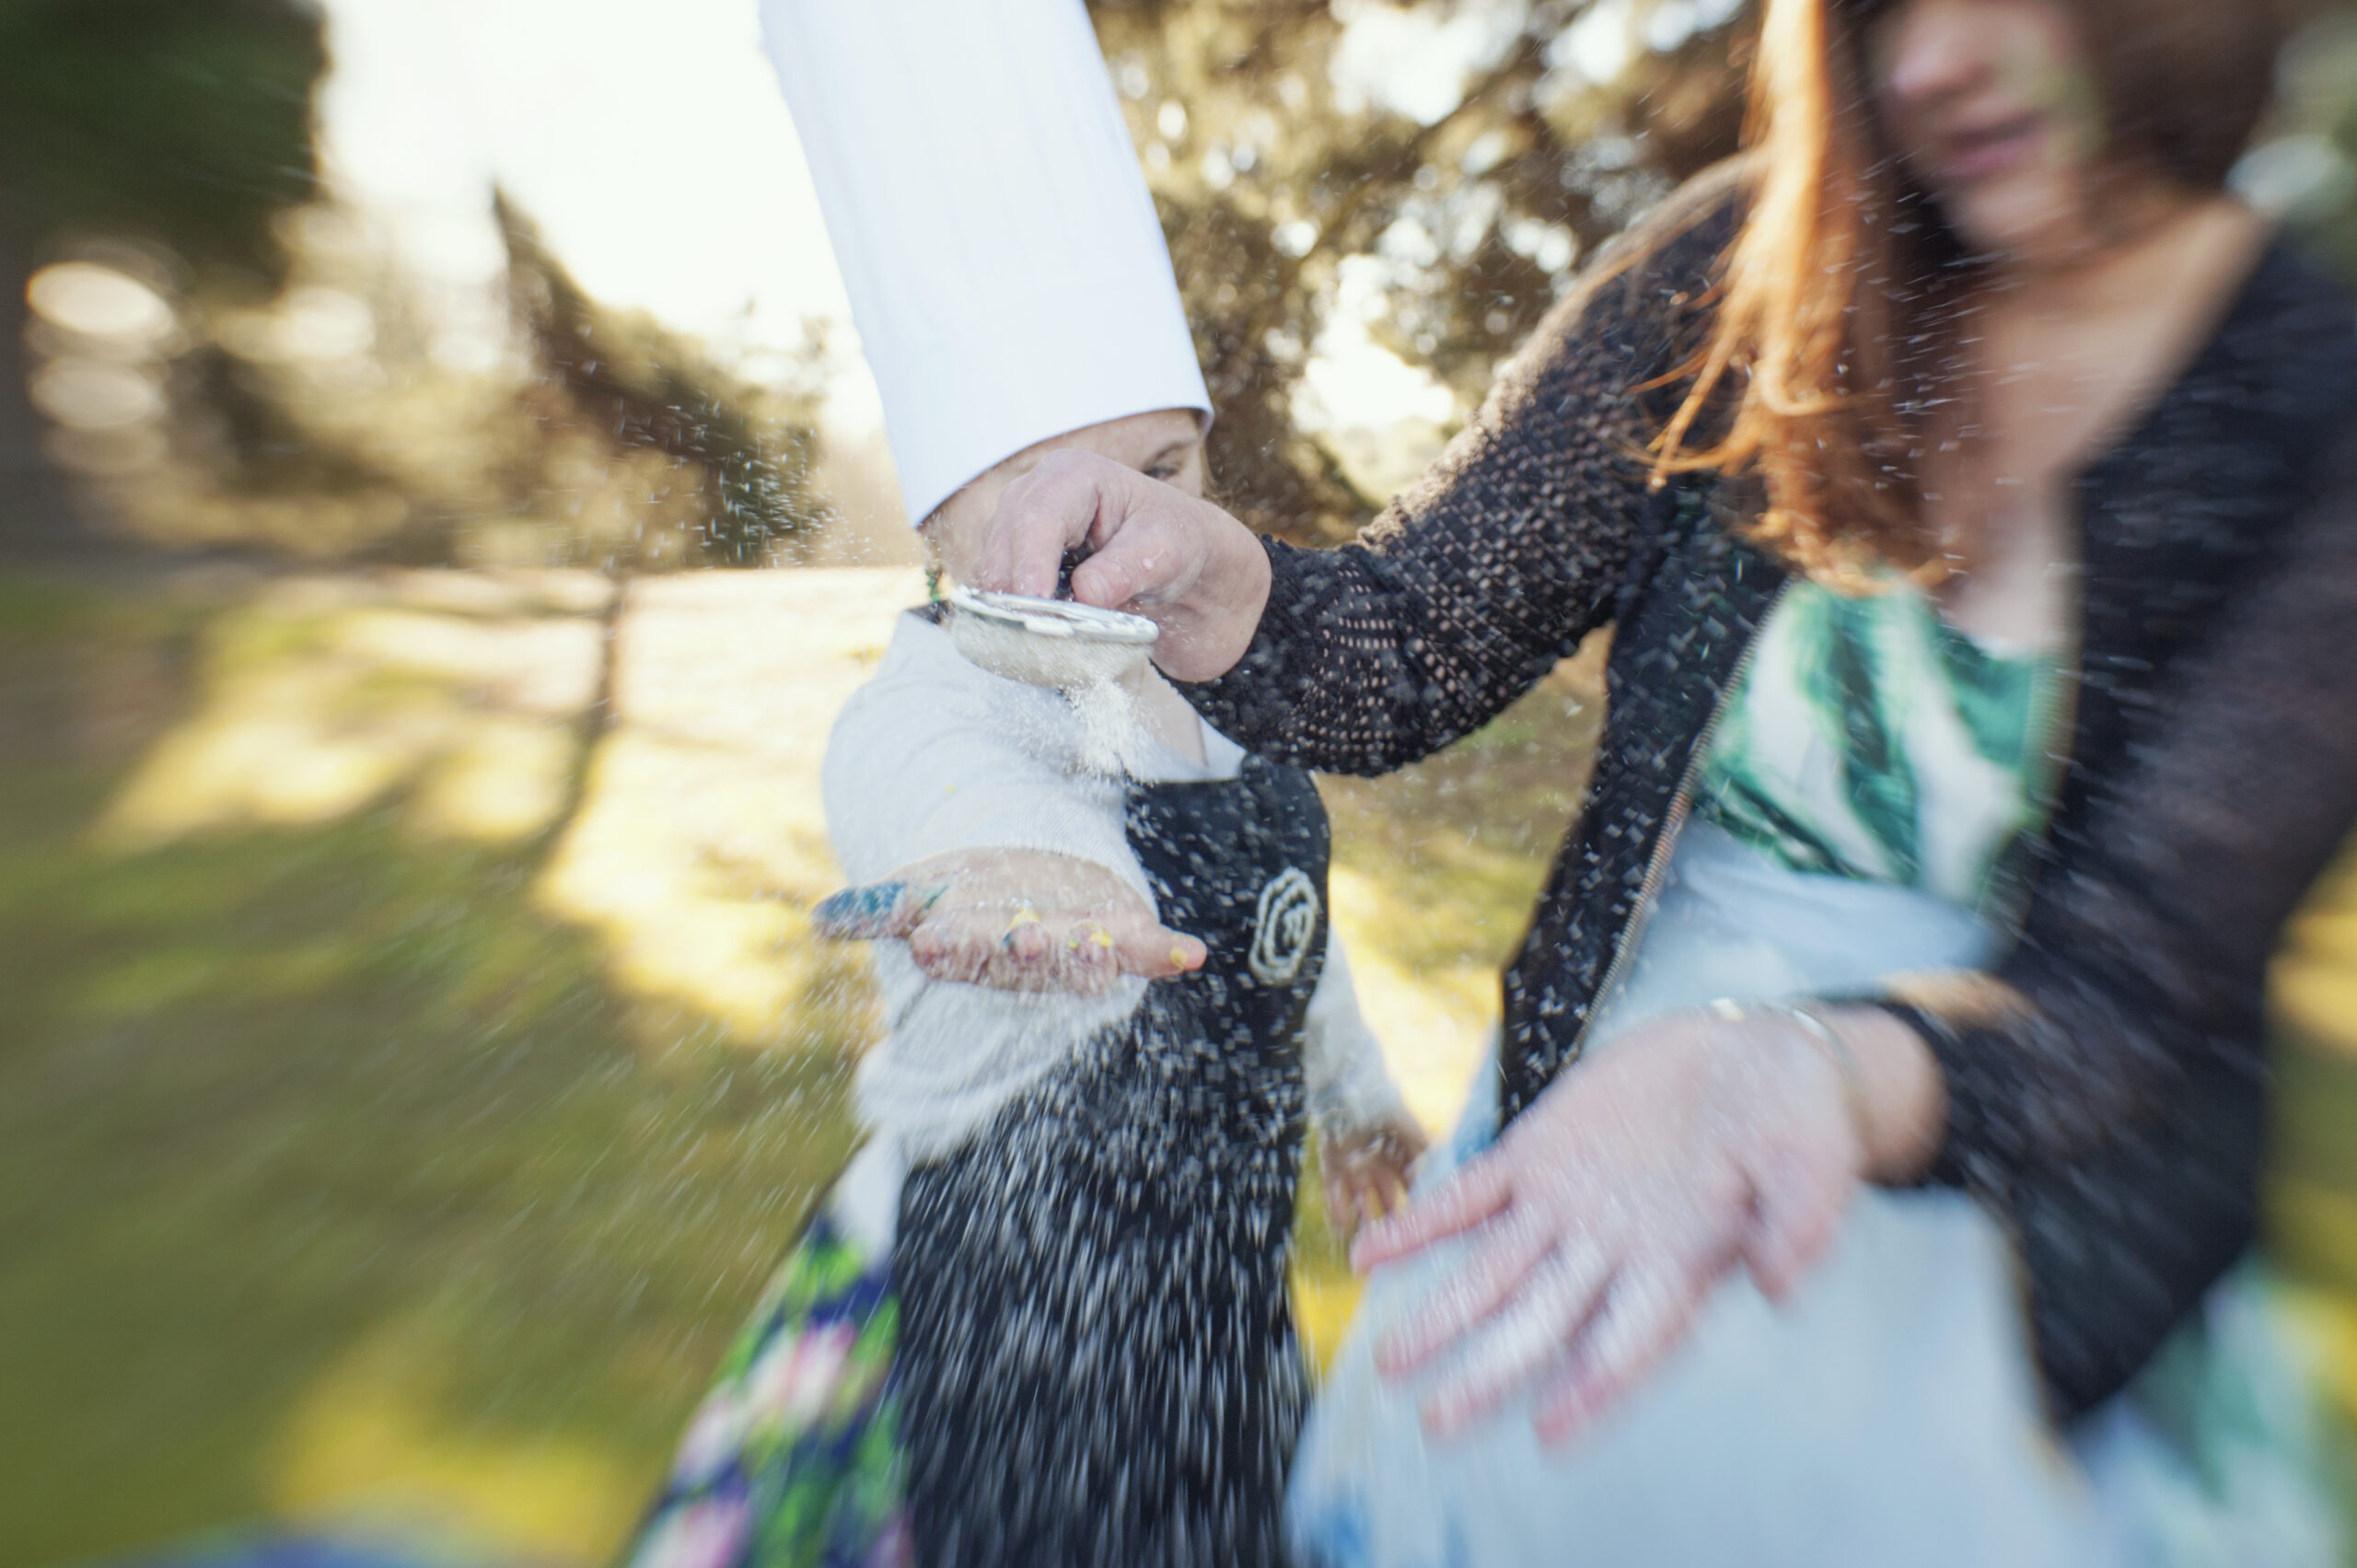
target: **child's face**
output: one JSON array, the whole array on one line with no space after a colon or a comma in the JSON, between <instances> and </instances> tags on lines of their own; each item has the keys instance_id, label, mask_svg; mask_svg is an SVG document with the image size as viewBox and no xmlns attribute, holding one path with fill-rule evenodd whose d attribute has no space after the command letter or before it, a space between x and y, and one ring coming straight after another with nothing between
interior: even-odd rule
<instances>
[{"instance_id":1,"label":"child's face","mask_svg":"<svg viewBox=\"0 0 2357 1568\"><path fill-rule=\"evenodd\" d=\"M1039 443L1006 459L968 483L938 507L923 530L952 581L970 581L984 531L1006 486L1032 470L1046 452L1078 448L1111 459L1198 497L1202 494L1204 476L1203 441L1199 415L1191 410L1171 409L1138 414L1079 429Z\"/></svg>"}]
</instances>

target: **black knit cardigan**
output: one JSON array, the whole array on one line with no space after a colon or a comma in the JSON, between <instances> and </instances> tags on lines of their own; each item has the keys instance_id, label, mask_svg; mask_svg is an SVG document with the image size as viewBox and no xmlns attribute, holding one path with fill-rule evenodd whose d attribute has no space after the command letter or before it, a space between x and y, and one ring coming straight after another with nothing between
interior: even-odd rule
<instances>
[{"instance_id":1,"label":"black knit cardigan","mask_svg":"<svg viewBox=\"0 0 2357 1568\"><path fill-rule=\"evenodd\" d=\"M2014 899L2014 941L1988 974L1914 978L1876 998L1920 1031L1945 1069L1948 1125L1929 1179L1970 1190L2009 1225L2027 1266L2037 1348L2057 1416L2075 1415L2120 1388L2253 1238L2266 1085L2259 1002L2273 935L2357 816L2357 319L2349 301L2279 246L2266 252L2200 352L2119 443L2076 477L2083 621L2061 796L2042 851ZM1682 824L1689 769L1785 572L1741 537L1746 485L1708 477L1652 490L1639 454L1677 392L1646 387L1683 365L1706 331L1711 273L1737 217L1721 198L1631 266L1601 269L1558 307L1504 372L1475 422L1355 545L1318 552L1271 544L1272 596L1249 652L1220 680L1182 690L1226 734L1275 758L1327 772L1379 774L1444 748L1500 713L1598 626L1612 624L1608 718L1594 781L1504 982L1504 1104L1515 1115L1573 1059L1616 956L1633 940L1654 867Z\"/></svg>"}]
</instances>

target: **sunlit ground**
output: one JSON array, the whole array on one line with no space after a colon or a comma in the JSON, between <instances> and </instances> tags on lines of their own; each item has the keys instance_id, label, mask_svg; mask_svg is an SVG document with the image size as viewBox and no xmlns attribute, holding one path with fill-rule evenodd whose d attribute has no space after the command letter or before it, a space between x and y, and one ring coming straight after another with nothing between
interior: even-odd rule
<instances>
[{"instance_id":1,"label":"sunlit ground","mask_svg":"<svg viewBox=\"0 0 2357 1568\"><path fill-rule=\"evenodd\" d=\"M855 959L808 941L806 910L833 885L816 793L825 731L920 586L905 572L705 573L614 585L592 574L242 574L122 569L114 575L0 577L0 1563L97 1560L226 1525L395 1522L551 1562L592 1562L626 1533L726 1336L849 1142L846 1066L874 1026ZM1397 1074L1428 1121L1451 1117L1495 1006L1495 983L1579 787L1596 715L1593 651L1457 751L1382 784L1334 781L1336 915ZM2357 1404L2357 875L2302 922L2282 979L2285 1109L2273 1220L2345 1405ZM1312 1338L1329 1345L1354 1297L1329 1237L1307 1216L1300 1302Z\"/></svg>"}]
</instances>

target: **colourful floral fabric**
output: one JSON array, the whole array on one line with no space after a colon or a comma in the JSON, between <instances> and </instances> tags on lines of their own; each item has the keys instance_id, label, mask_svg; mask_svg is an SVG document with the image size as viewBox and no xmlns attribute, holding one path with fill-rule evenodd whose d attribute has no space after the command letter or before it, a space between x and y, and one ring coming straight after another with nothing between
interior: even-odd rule
<instances>
[{"instance_id":1,"label":"colourful floral fabric","mask_svg":"<svg viewBox=\"0 0 2357 1568\"><path fill-rule=\"evenodd\" d=\"M898 1340L899 1312L888 1254L872 1255L822 1210L784 1264L721 1366L714 1385L688 1428L666 1489L626 1560L631 1568L904 1568L911 1560L904 1504L904 1469L890 1369Z\"/></svg>"}]
</instances>

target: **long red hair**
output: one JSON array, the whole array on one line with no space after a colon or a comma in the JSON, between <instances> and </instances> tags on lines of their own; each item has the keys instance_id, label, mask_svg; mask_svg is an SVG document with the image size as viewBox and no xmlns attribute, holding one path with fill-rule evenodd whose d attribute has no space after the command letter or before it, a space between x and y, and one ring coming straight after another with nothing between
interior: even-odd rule
<instances>
[{"instance_id":1,"label":"long red hair","mask_svg":"<svg viewBox=\"0 0 2357 1568\"><path fill-rule=\"evenodd\" d=\"M1879 131L1864 58L1871 0L1763 0L1745 134L1750 167L1746 219L1722 260L1715 320L1678 412L1654 443L1656 476L1704 469L1757 473L1767 497L1754 537L1801 569L1839 581L1870 562L1937 569L1916 476L1928 410L1956 385L1961 362L1956 324L1978 272L1928 196L1908 181ZM2288 23L2276 0L2049 0L2067 12L2095 70L2107 132L2107 158L2157 171L2187 187L2216 189L2223 180L2263 110Z\"/></svg>"}]
</instances>

